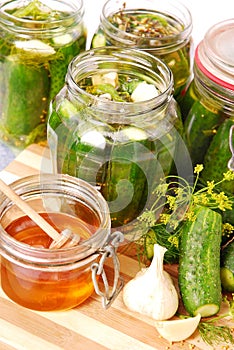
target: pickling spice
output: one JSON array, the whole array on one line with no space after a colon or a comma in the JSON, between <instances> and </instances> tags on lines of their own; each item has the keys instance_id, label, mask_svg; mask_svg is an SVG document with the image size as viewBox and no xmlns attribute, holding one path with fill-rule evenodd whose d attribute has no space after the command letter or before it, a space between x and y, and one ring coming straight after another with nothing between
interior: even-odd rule
<instances>
[{"instance_id":1,"label":"pickling spice","mask_svg":"<svg viewBox=\"0 0 234 350\"><path fill-rule=\"evenodd\" d=\"M92 40L92 48L108 45L112 45L125 48L135 48L144 50L162 59L168 66L172 70L174 78L174 96L179 104L184 91L187 87L191 79L191 57L192 39L191 35L192 27L192 19L189 10L183 5L175 1L168 1L148 0L144 2L144 9L142 6L142 2L139 0L134 1L128 0L124 2L121 0L109 0L104 4L101 15L100 23Z\"/></svg>"}]
</instances>

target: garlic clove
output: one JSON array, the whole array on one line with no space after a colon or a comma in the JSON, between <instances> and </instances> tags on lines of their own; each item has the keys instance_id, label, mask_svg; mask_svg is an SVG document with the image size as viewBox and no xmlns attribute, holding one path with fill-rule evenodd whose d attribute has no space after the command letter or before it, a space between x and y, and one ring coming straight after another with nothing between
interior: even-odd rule
<instances>
[{"instance_id":1,"label":"garlic clove","mask_svg":"<svg viewBox=\"0 0 234 350\"><path fill-rule=\"evenodd\" d=\"M131 96L132 101L135 102L139 102L149 100L154 98L158 96L159 94L158 90L157 89L154 84L149 84L144 81L144 82L139 83L133 92Z\"/></svg>"},{"instance_id":2,"label":"garlic clove","mask_svg":"<svg viewBox=\"0 0 234 350\"><path fill-rule=\"evenodd\" d=\"M92 83L93 85L106 84L111 84L115 89L118 85L118 76L117 72L116 72L112 71L114 72L110 72L103 74L96 74L92 76Z\"/></svg>"},{"instance_id":3,"label":"garlic clove","mask_svg":"<svg viewBox=\"0 0 234 350\"><path fill-rule=\"evenodd\" d=\"M162 337L171 342L183 341L184 340L188 338L194 333L197 328L201 318L201 317L200 313L194 317L184 318L186 319L173 320L157 321L155 322L155 326L158 332Z\"/></svg>"}]
</instances>

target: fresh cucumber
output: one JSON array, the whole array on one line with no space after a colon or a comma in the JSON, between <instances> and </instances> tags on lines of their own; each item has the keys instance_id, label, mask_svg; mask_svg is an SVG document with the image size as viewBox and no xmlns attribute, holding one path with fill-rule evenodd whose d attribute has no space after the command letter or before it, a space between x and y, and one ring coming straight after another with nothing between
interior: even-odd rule
<instances>
[{"instance_id":1,"label":"fresh cucumber","mask_svg":"<svg viewBox=\"0 0 234 350\"><path fill-rule=\"evenodd\" d=\"M221 255L221 272L220 270L221 276L221 281L223 289L229 292L234 292L234 241L233 241L223 249Z\"/></svg>"},{"instance_id":2,"label":"fresh cucumber","mask_svg":"<svg viewBox=\"0 0 234 350\"><path fill-rule=\"evenodd\" d=\"M216 182L220 181L223 177L223 173L228 172L228 162L232 155L229 145L229 134L231 126L234 125L234 119L229 118L224 121L220 126L217 131L216 135L214 136L212 141L207 151L204 161L204 169L201 174L201 179L204 181L212 181ZM217 186L220 190L233 195L234 193L234 181L226 181Z\"/></svg>"},{"instance_id":3,"label":"fresh cucumber","mask_svg":"<svg viewBox=\"0 0 234 350\"><path fill-rule=\"evenodd\" d=\"M186 221L181 232L179 268L179 285L183 303L187 311L191 316L195 316L200 313L202 317L206 317L214 315L219 311L221 302L221 290L220 267L220 251L222 228L222 219L220 214L206 207L197 206L194 213L195 217L195 221Z\"/></svg>"},{"instance_id":4,"label":"fresh cucumber","mask_svg":"<svg viewBox=\"0 0 234 350\"><path fill-rule=\"evenodd\" d=\"M234 206L232 209L223 211L222 214L224 224L225 223L229 223L234 226Z\"/></svg>"},{"instance_id":5,"label":"fresh cucumber","mask_svg":"<svg viewBox=\"0 0 234 350\"><path fill-rule=\"evenodd\" d=\"M160 224L151 228L143 237L144 241L143 246L144 251L143 252L145 256L148 260L152 260L154 253L154 244L158 244L166 248L167 249L164 255L164 263L178 263L179 252L179 248L169 239L173 237L173 233L167 230L166 226L164 224Z\"/></svg>"}]
</instances>

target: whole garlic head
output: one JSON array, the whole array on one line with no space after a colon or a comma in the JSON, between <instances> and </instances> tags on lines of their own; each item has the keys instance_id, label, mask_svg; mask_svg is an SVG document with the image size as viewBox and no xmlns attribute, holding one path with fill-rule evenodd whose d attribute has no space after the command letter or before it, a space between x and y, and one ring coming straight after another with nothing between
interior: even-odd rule
<instances>
[{"instance_id":1,"label":"whole garlic head","mask_svg":"<svg viewBox=\"0 0 234 350\"><path fill-rule=\"evenodd\" d=\"M166 250L167 249L155 243L154 248L154 256L150 266L139 271L134 278L127 283L123 290L123 300L125 304L129 309L151 317L156 320L165 320L171 318L177 312L179 301L179 297L170 275L163 269L163 258Z\"/></svg>"}]
</instances>

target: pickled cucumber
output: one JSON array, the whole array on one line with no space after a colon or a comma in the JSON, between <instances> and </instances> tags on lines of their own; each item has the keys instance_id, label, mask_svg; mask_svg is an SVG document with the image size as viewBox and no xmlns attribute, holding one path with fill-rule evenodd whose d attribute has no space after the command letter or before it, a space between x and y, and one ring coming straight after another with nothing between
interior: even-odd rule
<instances>
[{"instance_id":1,"label":"pickled cucumber","mask_svg":"<svg viewBox=\"0 0 234 350\"><path fill-rule=\"evenodd\" d=\"M103 166L104 170L103 174L105 178L104 182L101 186L101 192L109 204L112 222L112 226L115 227L121 226L135 219L140 214L147 202L147 197L151 190L150 185L152 186L150 177L152 174L156 175L157 170L153 154L155 146L154 142L151 142L144 137L143 139L139 139L129 138L129 142L123 143L115 144L110 153L110 160ZM136 130L134 134L136 135L138 130L135 128L131 128ZM128 131L128 127L126 127L126 132Z\"/></svg>"},{"instance_id":2,"label":"pickled cucumber","mask_svg":"<svg viewBox=\"0 0 234 350\"><path fill-rule=\"evenodd\" d=\"M108 202L112 221L112 226L116 227L126 224L137 217L146 204L155 177L157 172L157 160L154 155L155 149L155 142L147 140L147 135L144 131L138 128L124 125L114 131L114 126L110 126L100 123L98 126L85 119L85 109L79 111L68 101L64 99L57 109L57 113L52 113L49 119L49 129L51 132L49 139L52 151L56 142L56 146L55 154L58 172L66 173L81 178L98 187L100 191ZM56 141L53 138L53 133L56 134ZM114 135L112 140L110 134ZM78 116L79 124L77 121Z\"/></svg>"},{"instance_id":3,"label":"pickled cucumber","mask_svg":"<svg viewBox=\"0 0 234 350\"><path fill-rule=\"evenodd\" d=\"M7 136L10 140L15 137L23 137L31 133L37 126L45 121L48 104L48 96L50 84L47 69L43 65L35 67L29 66L18 60L16 56L9 56L4 62L2 74L3 84L1 91L2 111L1 109L2 120L2 124Z\"/></svg>"},{"instance_id":4,"label":"pickled cucumber","mask_svg":"<svg viewBox=\"0 0 234 350\"><path fill-rule=\"evenodd\" d=\"M58 58L50 61L49 66L50 76L51 82L50 89L49 100L52 100L55 96L58 93L65 83L65 78L67 70L67 68L71 60L82 51L84 51L85 47L86 38L87 37L83 36L81 38L73 43L70 43L65 46L62 46L58 48L57 54Z\"/></svg>"},{"instance_id":5,"label":"pickled cucumber","mask_svg":"<svg viewBox=\"0 0 234 350\"><path fill-rule=\"evenodd\" d=\"M228 172L228 162L231 157L231 151L229 145L229 134L231 126L234 125L234 119L229 118L225 120L218 129L216 134L213 138L211 143L207 151L204 161L204 169L200 176L203 181L209 181L214 180L214 182L220 181L223 177L223 173ZM225 192L234 195L234 181L225 181L218 186L219 189Z\"/></svg>"},{"instance_id":6,"label":"pickled cucumber","mask_svg":"<svg viewBox=\"0 0 234 350\"><path fill-rule=\"evenodd\" d=\"M200 101L195 101L191 108L187 117L184 124L185 134L185 139L192 161L194 165L198 164L203 163L204 157L212 139L215 134L217 128L222 120L221 116L217 113L212 112L203 106Z\"/></svg>"}]
</instances>

